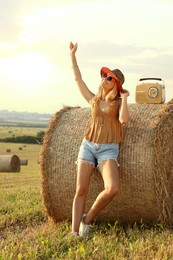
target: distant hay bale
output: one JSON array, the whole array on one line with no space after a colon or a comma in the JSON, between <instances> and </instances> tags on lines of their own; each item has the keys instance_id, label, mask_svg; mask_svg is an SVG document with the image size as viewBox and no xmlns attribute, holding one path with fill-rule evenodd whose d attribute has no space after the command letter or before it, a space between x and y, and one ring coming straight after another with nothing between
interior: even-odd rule
<instances>
[{"instance_id":1,"label":"distant hay bale","mask_svg":"<svg viewBox=\"0 0 173 260\"><path fill-rule=\"evenodd\" d=\"M9 152L7 153L11 152L11 149L6 149L6 152Z\"/></svg>"},{"instance_id":2,"label":"distant hay bale","mask_svg":"<svg viewBox=\"0 0 173 260\"><path fill-rule=\"evenodd\" d=\"M28 159L20 159L20 165L28 165Z\"/></svg>"},{"instance_id":3,"label":"distant hay bale","mask_svg":"<svg viewBox=\"0 0 173 260\"><path fill-rule=\"evenodd\" d=\"M131 118L130 122L124 126L124 143L121 144L119 160L120 164L120 178L121 186L119 194L114 199L97 217L97 221L114 221L118 220L122 222L133 223L157 223L168 224L173 223L173 123L173 99L165 104L130 104L129 107ZM54 115L45 136L42 150L40 163L42 180L42 195L45 208L49 217L55 222L66 220L71 220L71 215L72 203L75 192L76 182L76 160L80 144L84 134L90 123L90 108L74 108L66 107ZM99 193L103 188L103 182L101 176L97 171L93 171L90 184L90 188L86 204L86 213Z\"/></svg>"},{"instance_id":4,"label":"distant hay bale","mask_svg":"<svg viewBox=\"0 0 173 260\"><path fill-rule=\"evenodd\" d=\"M0 172L20 172L20 160L18 156L16 155L0 155Z\"/></svg>"},{"instance_id":5,"label":"distant hay bale","mask_svg":"<svg viewBox=\"0 0 173 260\"><path fill-rule=\"evenodd\" d=\"M23 150L23 148L21 147L19 147L19 150Z\"/></svg>"}]
</instances>

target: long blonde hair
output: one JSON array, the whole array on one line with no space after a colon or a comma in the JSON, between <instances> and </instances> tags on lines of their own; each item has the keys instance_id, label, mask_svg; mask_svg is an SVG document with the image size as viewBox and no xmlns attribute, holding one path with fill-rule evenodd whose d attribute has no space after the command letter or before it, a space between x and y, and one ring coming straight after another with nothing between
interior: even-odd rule
<instances>
[{"instance_id":1,"label":"long blonde hair","mask_svg":"<svg viewBox=\"0 0 173 260\"><path fill-rule=\"evenodd\" d=\"M118 96L118 92L116 82L115 82L114 86L108 93L105 98L106 103L107 102L111 102L111 103L115 101ZM103 89L102 85L100 83L99 89L98 87L98 92L94 98L92 100L92 104L97 103L102 99Z\"/></svg>"}]
</instances>

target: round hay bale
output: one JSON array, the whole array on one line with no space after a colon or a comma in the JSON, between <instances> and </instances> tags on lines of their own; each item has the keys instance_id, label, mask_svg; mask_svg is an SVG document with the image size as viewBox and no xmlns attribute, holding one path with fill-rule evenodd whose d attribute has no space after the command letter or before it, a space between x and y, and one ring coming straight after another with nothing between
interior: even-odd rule
<instances>
[{"instance_id":1,"label":"round hay bale","mask_svg":"<svg viewBox=\"0 0 173 260\"><path fill-rule=\"evenodd\" d=\"M20 165L28 165L28 159L20 159Z\"/></svg>"},{"instance_id":2,"label":"round hay bale","mask_svg":"<svg viewBox=\"0 0 173 260\"><path fill-rule=\"evenodd\" d=\"M6 149L7 154L8 153L11 152L11 149Z\"/></svg>"},{"instance_id":3,"label":"round hay bale","mask_svg":"<svg viewBox=\"0 0 173 260\"><path fill-rule=\"evenodd\" d=\"M119 193L113 200L97 217L97 221L114 221L118 220L122 222L133 223L156 223L169 224L173 222L173 197L172 193L173 179L173 99L165 104L129 104L131 119L124 127L124 141L120 146L120 154L119 158L120 166L120 179L121 185ZM66 107L55 114L49 126L45 135L44 142L40 158L40 162L42 181L42 195L45 208L49 217L55 222L66 220L71 220L71 215L72 203L75 192L76 182L76 160L80 144L87 129L90 123L90 108ZM99 193L103 188L103 181L98 171L93 171L91 179L89 192L86 203L86 213Z\"/></svg>"},{"instance_id":4,"label":"round hay bale","mask_svg":"<svg viewBox=\"0 0 173 260\"><path fill-rule=\"evenodd\" d=\"M0 155L0 172L20 172L20 160L18 156L16 155Z\"/></svg>"}]
</instances>

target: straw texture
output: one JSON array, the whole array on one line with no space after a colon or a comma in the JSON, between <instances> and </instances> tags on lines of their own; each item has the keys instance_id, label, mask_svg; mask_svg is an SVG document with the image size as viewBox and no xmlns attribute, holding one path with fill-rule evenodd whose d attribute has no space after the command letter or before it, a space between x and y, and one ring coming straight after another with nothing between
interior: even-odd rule
<instances>
[{"instance_id":1,"label":"straw texture","mask_svg":"<svg viewBox=\"0 0 173 260\"><path fill-rule=\"evenodd\" d=\"M0 155L0 172L20 172L20 160L18 156L16 155Z\"/></svg>"},{"instance_id":2,"label":"straw texture","mask_svg":"<svg viewBox=\"0 0 173 260\"><path fill-rule=\"evenodd\" d=\"M119 158L120 166L120 178L121 186L119 194L113 200L97 217L98 221L119 221L131 223L137 222L171 224L173 221L173 197L172 193L173 181L173 100L165 104L130 104L129 107L131 119L129 123L124 126L124 141L121 145ZM40 158L40 162L42 181L42 194L44 206L49 217L55 222L65 220L71 220L71 211L73 198L75 193L76 179L76 160L80 144L83 138L83 135L90 125L90 108L69 107L65 107L54 115L45 136L44 142ZM86 205L86 211L90 208L96 197L103 188L103 181L98 171L93 171L88 195Z\"/></svg>"}]
</instances>

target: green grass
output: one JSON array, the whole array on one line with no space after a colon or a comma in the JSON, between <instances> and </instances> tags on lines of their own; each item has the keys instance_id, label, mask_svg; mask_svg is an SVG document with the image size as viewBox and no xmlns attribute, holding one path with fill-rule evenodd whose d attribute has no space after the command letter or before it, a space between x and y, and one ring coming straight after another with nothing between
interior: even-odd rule
<instances>
[{"instance_id":1,"label":"green grass","mask_svg":"<svg viewBox=\"0 0 173 260\"><path fill-rule=\"evenodd\" d=\"M0 154L6 150L7 146L12 149L12 153L24 158L27 157L29 162L28 166L21 166L21 173L0 173L0 260L21 259L76 259L124 259L135 260L152 259L157 260L162 259L166 260L173 259L173 230L158 225L152 226L141 225L125 226L118 222L112 223L104 223L100 224L94 223L90 236L86 239L76 239L65 236L70 232L71 223L66 221L55 224L50 221L44 212L42 203L40 177L38 159L41 145L28 145L21 150L17 148L21 145L15 144L10 144L0 143Z\"/></svg>"},{"instance_id":2,"label":"green grass","mask_svg":"<svg viewBox=\"0 0 173 260\"><path fill-rule=\"evenodd\" d=\"M46 128L42 128L28 127L18 127L4 126L0 126L0 139L2 139L12 137L22 136L27 135L32 136L36 136L38 132L43 131L45 131Z\"/></svg>"}]
</instances>

